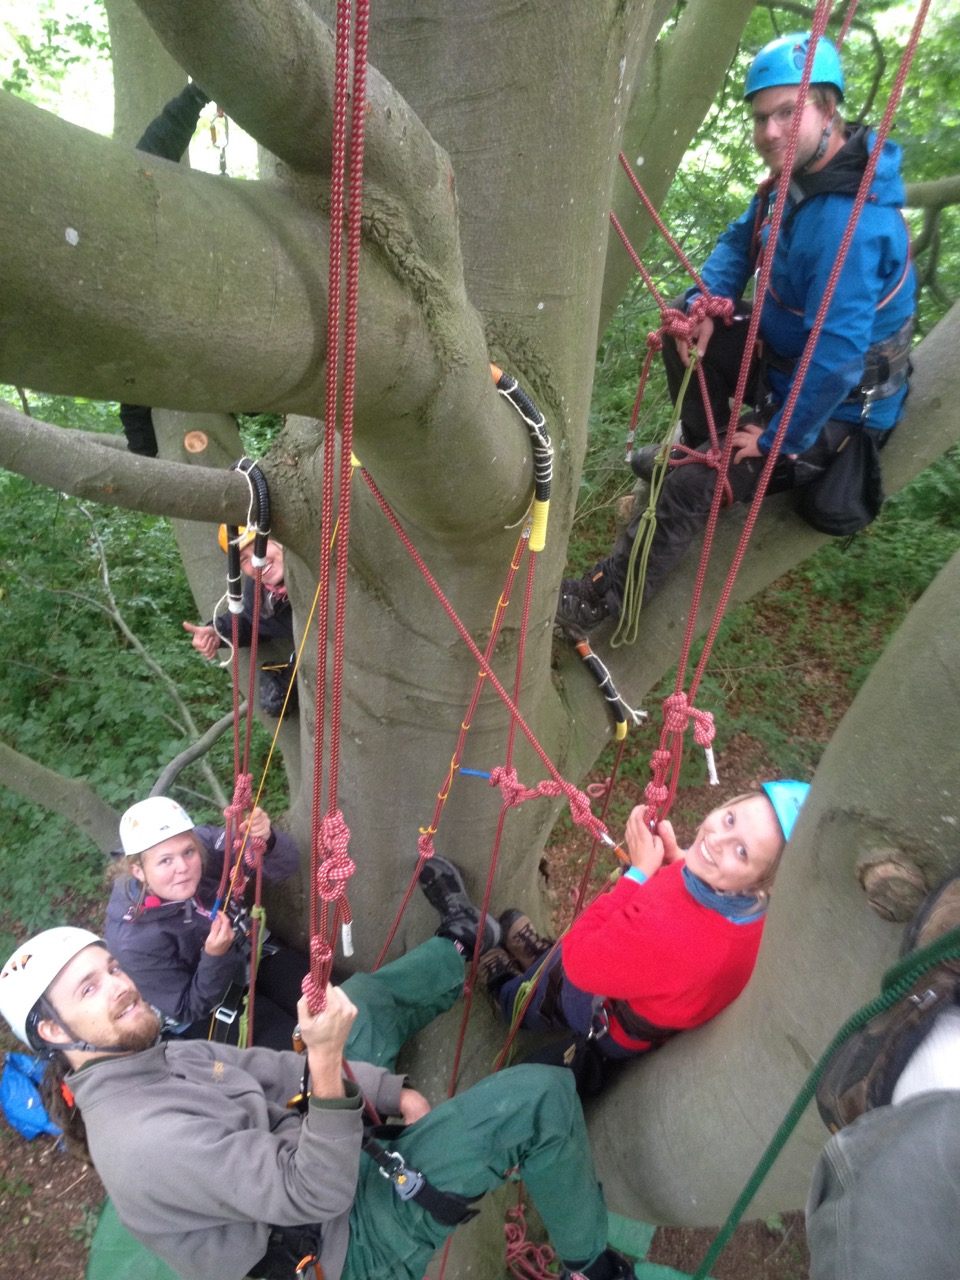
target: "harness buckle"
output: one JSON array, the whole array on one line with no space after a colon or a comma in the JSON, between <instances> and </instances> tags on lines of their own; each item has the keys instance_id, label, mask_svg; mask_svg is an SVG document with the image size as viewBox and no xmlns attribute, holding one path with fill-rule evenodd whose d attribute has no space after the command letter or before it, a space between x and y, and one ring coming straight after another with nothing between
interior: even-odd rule
<instances>
[{"instance_id":1,"label":"harness buckle","mask_svg":"<svg viewBox=\"0 0 960 1280\"><path fill-rule=\"evenodd\" d=\"M424 1177L420 1172L407 1166L401 1154L395 1151L386 1151L384 1154L385 1160L389 1161L389 1167L382 1165L378 1166L380 1174L391 1182L396 1193L401 1200L408 1200L414 1198L424 1186Z\"/></svg>"},{"instance_id":2,"label":"harness buckle","mask_svg":"<svg viewBox=\"0 0 960 1280\"><path fill-rule=\"evenodd\" d=\"M601 1039L609 1033L610 1023L610 1016L609 1011L605 1004L599 1004L593 1011L589 1028L586 1037L588 1041L596 1041Z\"/></svg>"},{"instance_id":3,"label":"harness buckle","mask_svg":"<svg viewBox=\"0 0 960 1280\"><path fill-rule=\"evenodd\" d=\"M231 1026L235 1021L238 1015L238 1008L225 1005L221 1005L213 1012L213 1018L219 1022L226 1026Z\"/></svg>"}]
</instances>

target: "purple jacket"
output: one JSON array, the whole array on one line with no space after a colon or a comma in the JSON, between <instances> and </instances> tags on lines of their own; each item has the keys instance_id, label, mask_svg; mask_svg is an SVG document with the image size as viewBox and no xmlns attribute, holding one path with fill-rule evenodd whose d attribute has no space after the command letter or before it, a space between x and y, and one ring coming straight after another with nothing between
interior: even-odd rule
<instances>
[{"instance_id":1,"label":"purple jacket","mask_svg":"<svg viewBox=\"0 0 960 1280\"><path fill-rule=\"evenodd\" d=\"M137 909L143 886L132 875L114 882L106 913L105 938L110 950L136 984L144 998L177 1023L189 1023L208 1016L217 1006L232 982L246 983L247 948L238 940L224 956L210 956L203 949L210 926L210 914L216 895L224 860L225 829L200 825L193 829L204 849L204 871L195 896L184 902L163 902ZM280 882L295 873L299 862L299 849L290 835L274 828L263 861L264 879Z\"/></svg>"}]
</instances>

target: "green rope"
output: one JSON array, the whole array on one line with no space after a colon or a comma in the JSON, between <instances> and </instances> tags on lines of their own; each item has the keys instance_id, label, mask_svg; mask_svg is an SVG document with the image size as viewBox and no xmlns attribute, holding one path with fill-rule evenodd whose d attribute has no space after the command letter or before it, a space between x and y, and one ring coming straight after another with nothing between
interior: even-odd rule
<instances>
[{"instance_id":1,"label":"green rope","mask_svg":"<svg viewBox=\"0 0 960 1280\"><path fill-rule=\"evenodd\" d=\"M882 993L851 1016L841 1028L813 1068L766 1150L763 1154L703 1261L691 1280L706 1280L711 1268L728 1242L733 1232L812 1098L828 1061L848 1038L874 1017L902 999L922 974L944 961L960 958L960 927L953 929L926 947L912 952L900 960L885 973L882 980Z\"/></svg>"},{"instance_id":2,"label":"green rope","mask_svg":"<svg viewBox=\"0 0 960 1280\"><path fill-rule=\"evenodd\" d=\"M631 548L618 623L609 643L612 649L634 643L638 635L649 557L657 525L656 509L669 467L669 458L676 428L679 422L683 403L697 359L696 350L692 350L673 408L670 421L653 468L647 505L640 518L638 529Z\"/></svg>"}]
</instances>

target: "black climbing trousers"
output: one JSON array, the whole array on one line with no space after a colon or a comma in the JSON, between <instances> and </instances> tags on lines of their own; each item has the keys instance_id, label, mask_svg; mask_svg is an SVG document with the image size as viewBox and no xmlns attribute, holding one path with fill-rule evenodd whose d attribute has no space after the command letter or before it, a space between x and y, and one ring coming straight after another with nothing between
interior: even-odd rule
<instances>
[{"instance_id":1,"label":"black climbing trousers","mask_svg":"<svg viewBox=\"0 0 960 1280\"><path fill-rule=\"evenodd\" d=\"M656 509L657 522L647 566L643 603L655 596L707 522L718 472L706 464L691 462L669 468ZM749 303L738 307L739 317L729 327L718 321L702 364L715 425L722 445L745 346L749 320ZM774 493L798 487L819 476L852 429L849 423L829 421L815 444L797 459L779 458L767 492ZM620 534L610 554L588 575L593 593L600 596L611 615L619 617L633 544L638 532L642 513L638 513ZM709 448L709 429L698 380L694 376L683 401L681 416L684 443L706 453ZM766 459L761 457L730 464L728 476L733 502L750 502L755 492ZM662 353L671 395L677 397L685 370L674 340L665 336ZM744 401L748 411L758 397L758 374L753 370L748 380Z\"/></svg>"}]
</instances>

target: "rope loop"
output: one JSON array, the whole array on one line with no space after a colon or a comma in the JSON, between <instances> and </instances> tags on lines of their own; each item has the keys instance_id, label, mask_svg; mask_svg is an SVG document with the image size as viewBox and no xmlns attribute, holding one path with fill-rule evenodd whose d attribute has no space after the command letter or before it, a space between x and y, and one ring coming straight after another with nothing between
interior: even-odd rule
<instances>
[{"instance_id":1,"label":"rope loop","mask_svg":"<svg viewBox=\"0 0 960 1280\"><path fill-rule=\"evenodd\" d=\"M507 1211L504 1232L506 1251L506 1269L517 1280L556 1280L556 1254L548 1244L537 1244L529 1239L523 1200L518 1198L517 1206Z\"/></svg>"},{"instance_id":2,"label":"rope loop","mask_svg":"<svg viewBox=\"0 0 960 1280\"><path fill-rule=\"evenodd\" d=\"M266 850L266 841L260 837L248 837L244 849L244 860L247 867L252 871L256 871L261 864Z\"/></svg>"}]
</instances>

